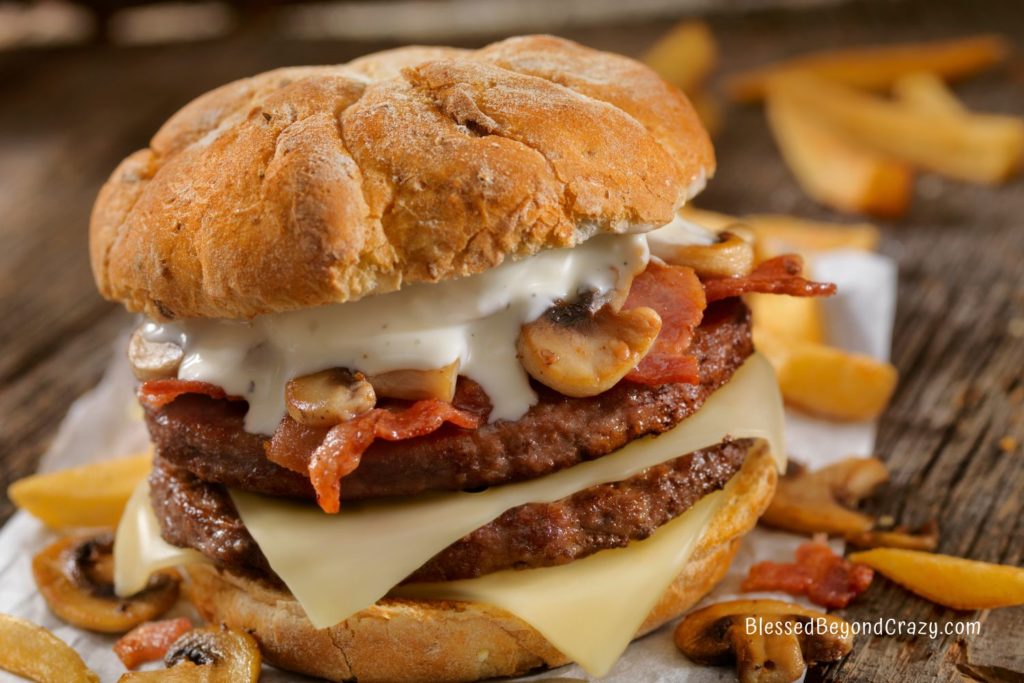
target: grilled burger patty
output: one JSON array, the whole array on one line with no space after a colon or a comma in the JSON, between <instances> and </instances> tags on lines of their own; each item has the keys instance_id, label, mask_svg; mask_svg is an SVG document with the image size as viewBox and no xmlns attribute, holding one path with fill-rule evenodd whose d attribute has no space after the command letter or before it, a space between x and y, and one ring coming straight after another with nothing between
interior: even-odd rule
<instances>
[{"instance_id":1,"label":"grilled burger patty","mask_svg":"<svg viewBox=\"0 0 1024 683\"><path fill-rule=\"evenodd\" d=\"M727 440L715 446L699 450L645 470L624 481L594 486L552 503L534 503L515 507L449 546L408 577L405 582L454 580L475 577L503 569L540 567L564 564L604 549L617 548L647 537L658 527L686 511L702 497L721 488L739 470L753 442L749 440ZM278 583L259 547L243 525L225 488L202 480L158 456L150 479L151 499L165 539L175 545L195 548L219 565Z\"/></svg>"},{"instance_id":2,"label":"grilled burger patty","mask_svg":"<svg viewBox=\"0 0 1024 683\"><path fill-rule=\"evenodd\" d=\"M347 500L410 495L429 490L469 490L538 477L613 452L638 436L667 431L698 409L713 391L724 384L753 351L748 310L737 298L709 306L688 350L699 360L701 383L652 386L623 382L596 397L569 398L534 383L540 401L517 421L497 421L473 430L463 430L447 425L427 436L395 442L377 441L365 452L358 468L342 480L342 498ZM308 477L268 461L263 450L268 437L244 431L245 403L186 394L159 410L147 410L146 419L156 449L165 461L194 474L201 480L264 494L315 499Z\"/></svg>"}]
</instances>

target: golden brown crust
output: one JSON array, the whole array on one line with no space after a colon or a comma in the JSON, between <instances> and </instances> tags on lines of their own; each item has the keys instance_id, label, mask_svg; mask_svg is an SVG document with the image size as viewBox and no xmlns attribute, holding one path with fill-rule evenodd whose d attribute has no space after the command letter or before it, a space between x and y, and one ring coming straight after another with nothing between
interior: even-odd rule
<instances>
[{"instance_id":1,"label":"golden brown crust","mask_svg":"<svg viewBox=\"0 0 1024 683\"><path fill-rule=\"evenodd\" d=\"M256 637L267 660L283 668L337 681L359 678L360 683L418 681L454 682L523 674L530 671L564 665L568 660L534 629L508 612L485 604L455 601L434 601L387 598L330 629L317 630L309 623L298 603L286 593L207 565L192 565L186 570L191 580L187 589L190 599L205 619L247 630ZM774 493L776 474L774 462L762 446L752 450L739 474L729 503L714 516L691 559L648 616L636 635L646 634L685 612L717 584L725 573L743 535L753 527Z\"/></svg>"},{"instance_id":2,"label":"golden brown crust","mask_svg":"<svg viewBox=\"0 0 1024 683\"><path fill-rule=\"evenodd\" d=\"M280 69L231 83L201 96L171 117L146 148L125 160L100 192L91 220L91 259L100 293L157 319L192 317L240 318L349 300L397 289L405 282L438 281L481 272L505 260L576 243L596 233L646 230L662 224L715 167L710 141L685 97L645 67L627 58L591 50L559 38L533 36L503 41L477 51L413 46L367 56L346 65Z\"/></svg>"}]
</instances>

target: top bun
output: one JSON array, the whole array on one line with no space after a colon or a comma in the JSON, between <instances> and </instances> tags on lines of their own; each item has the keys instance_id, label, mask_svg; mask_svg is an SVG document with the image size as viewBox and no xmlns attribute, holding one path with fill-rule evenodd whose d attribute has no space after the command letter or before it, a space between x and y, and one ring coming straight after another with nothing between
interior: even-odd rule
<instances>
[{"instance_id":1,"label":"top bun","mask_svg":"<svg viewBox=\"0 0 1024 683\"><path fill-rule=\"evenodd\" d=\"M90 240L92 266L100 293L154 319L247 317L346 301L399 289L404 283L440 281L482 272L504 261L551 248L573 246L595 234L647 231L670 221L675 210L714 172L714 155L709 139L686 97L640 63L550 36L527 36L498 42L476 51L413 46L369 55L344 65L283 68L222 86L192 101L163 125L148 147L125 158L102 189L92 212Z\"/></svg>"}]
</instances>

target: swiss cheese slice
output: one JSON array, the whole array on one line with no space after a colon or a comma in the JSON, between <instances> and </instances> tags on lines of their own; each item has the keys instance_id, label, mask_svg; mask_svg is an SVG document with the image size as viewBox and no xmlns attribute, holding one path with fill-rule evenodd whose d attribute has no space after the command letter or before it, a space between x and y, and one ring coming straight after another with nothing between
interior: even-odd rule
<instances>
[{"instance_id":1,"label":"swiss cheese slice","mask_svg":"<svg viewBox=\"0 0 1024 683\"><path fill-rule=\"evenodd\" d=\"M751 356L726 385L712 394L700 410L661 436L641 438L607 456L529 481L493 487L478 493L439 493L373 503L344 503L340 514L328 515L311 505L235 491L231 494L241 518L275 571L301 604L314 625L320 629L338 623L375 602L441 550L472 531L492 521L508 509L528 503L554 501L598 484L624 480L647 468L719 442L728 437L765 439L782 467L782 405L773 370L763 356Z\"/></svg>"},{"instance_id":2,"label":"swiss cheese slice","mask_svg":"<svg viewBox=\"0 0 1024 683\"><path fill-rule=\"evenodd\" d=\"M525 570L507 570L468 580L400 586L391 593L401 597L465 600L494 605L514 614L537 630L557 649L594 676L604 676L626 648L649 613L689 559L709 521L729 498L730 489L728 485L725 490L707 495L686 512L660 528L647 539L632 543L624 548L603 551L565 565Z\"/></svg>"},{"instance_id":3,"label":"swiss cheese slice","mask_svg":"<svg viewBox=\"0 0 1024 683\"><path fill-rule=\"evenodd\" d=\"M181 548L169 544L161 537L158 522L150 504L148 482L144 479L136 487L129 499L116 532L113 555L115 564L114 577L115 592L122 597L132 595L145 588L150 576L161 569L199 562L206 562L206 557L193 549Z\"/></svg>"}]
</instances>

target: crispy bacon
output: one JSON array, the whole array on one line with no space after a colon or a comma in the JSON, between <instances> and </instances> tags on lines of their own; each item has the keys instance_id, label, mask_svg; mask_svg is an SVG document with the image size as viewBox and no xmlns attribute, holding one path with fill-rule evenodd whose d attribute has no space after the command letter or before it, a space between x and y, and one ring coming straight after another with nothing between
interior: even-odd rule
<instances>
[{"instance_id":1,"label":"crispy bacon","mask_svg":"<svg viewBox=\"0 0 1024 683\"><path fill-rule=\"evenodd\" d=\"M689 348L695 328L700 324L706 304L704 291L695 272L690 267L665 265L652 261L642 273L635 278L623 308L649 307L656 311L662 319L662 327L651 349L641 362L625 377L629 381L649 385L660 385L668 383L686 383L695 384L699 382L699 366L696 358L686 353Z\"/></svg>"},{"instance_id":2,"label":"crispy bacon","mask_svg":"<svg viewBox=\"0 0 1024 683\"><path fill-rule=\"evenodd\" d=\"M836 287L833 283L821 283L810 281L802 277L803 261L799 255L787 254L765 261L759 265L747 276L709 279L704 282L704 289L708 303L749 293L764 293L806 297L830 296L835 293Z\"/></svg>"},{"instance_id":3,"label":"crispy bacon","mask_svg":"<svg viewBox=\"0 0 1024 683\"><path fill-rule=\"evenodd\" d=\"M375 408L357 417L326 429L304 426L287 417L282 421L267 448L267 457L273 462L298 472L308 473L320 506L326 513L337 513L340 508L341 479L357 468L363 454L376 439L395 441L427 435L437 430L446 422L467 429L478 428L483 418L481 414L458 408L447 402L430 399L416 402L402 408Z\"/></svg>"},{"instance_id":4,"label":"crispy bacon","mask_svg":"<svg viewBox=\"0 0 1024 683\"><path fill-rule=\"evenodd\" d=\"M141 664L163 658L168 648L181 636L193 628L191 621L185 617L174 619L143 623L130 631L119 639L113 647L114 652L127 669L133 669Z\"/></svg>"},{"instance_id":5,"label":"crispy bacon","mask_svg":"<svg viewBox=\"0 0 1024 683\"><path fill-rule=\"evenodd\" d=\"M742 591L781 591L794 595L806 595L813 603L832 609L845 607L858 595L868 588L873 578L873 570L867 566L854 564L836 554L823 542L804 543L797 549L794 563L777 563L769 561L760 562L753 565L741 586Z\"/></svg>"},{"instance_id":6,"label":"crispy bacon","mask_svg":"<svg viewBox=\"0 0 1024 683\"><path fill-rule=\"evenodd\" d=\"M145 407L155 411L169 404L182 395L191 393L206 395L215 399L228 398L226 392L218 386L204 382L192 380L167 379L145 381L138 390L139 402Z\"/></svg>"}]
</instances>

